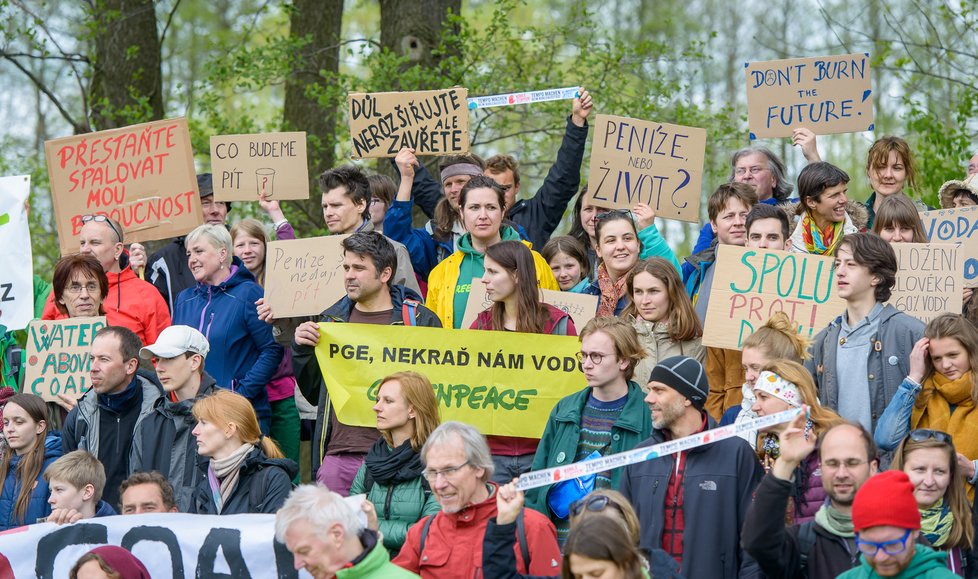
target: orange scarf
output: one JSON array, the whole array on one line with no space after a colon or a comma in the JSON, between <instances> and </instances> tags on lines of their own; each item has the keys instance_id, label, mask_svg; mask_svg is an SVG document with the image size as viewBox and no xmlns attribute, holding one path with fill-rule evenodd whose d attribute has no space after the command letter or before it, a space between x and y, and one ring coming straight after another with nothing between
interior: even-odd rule
<instances>
[{"instance_id":1,"label":"orange scarf","mask_svg":"<svg viewBox=\"0 0 978 579\"><path fill-rule=\"evenodd\" d=\"M923 389L914 408L911 420L911 428L925 428L943 431L951 435L956 451L971 460L978 458L978 412L971 397L972 383L972 370L955 380L950 380L935 372L932 377L924 381ZM967 485L969 500L974 500L974 487ZM955 407L952 413L951 405Z\"/></svg>"}]
</instances>

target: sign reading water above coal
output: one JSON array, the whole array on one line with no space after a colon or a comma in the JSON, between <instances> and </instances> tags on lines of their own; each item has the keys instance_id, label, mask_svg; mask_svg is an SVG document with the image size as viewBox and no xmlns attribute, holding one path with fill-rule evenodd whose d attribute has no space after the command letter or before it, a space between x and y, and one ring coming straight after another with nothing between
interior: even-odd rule
<instances>
[{"instance_id":1,"label":"sign reading water above coal","mask_svg":"<svg viewBox=\"0 0 978 579\"><path fill-rule=\"evenodd\" d=\"M465 153L469 150L467 89L462 88L427 91L374 93L350 93L347 98L353 158L394 157L401 148L412 147L418 155L451 155Z\"/></svg>"},{"instance_id":2,"label":"sign reading water above coal","mask_svg":"<svg viewBox=\"0 0 978 579\"><path fill-rule=\"evenodd\" d=\"M261 197L271 200L284 200L307 199L309 195L309 183L305 132L272 133L212 136L210 140L211 160L215 198L219 201L254 201Z\"/></svg>"},{"instance_id":3,"label":"sign reading water above coal","mask_svg":"<svg viewBox=\"0 0 978 579\"><path fill-rule=\"evenodd\" d=\"M700 195L706 144L706 131L702 129L609 115L599 115L594 120L595 131L589 168L588 199L591 204L601 207L628 209L640 203L650 205L658 216L693 222L699 222Z\"/></svg>"},{"instance_id":4,"label":"sign reading water above coal","mask_svg":"<svg viewBox=\"0 0 978 579\"><path fill-rule=\"evenodd\" d=\"M748 107L748 119L751 138L789 137L794 129L805 127L817 134L845 133L873 130L874 121L869 54L852 54L745 63L745 71Z\"/></svg>"}]
</instances>

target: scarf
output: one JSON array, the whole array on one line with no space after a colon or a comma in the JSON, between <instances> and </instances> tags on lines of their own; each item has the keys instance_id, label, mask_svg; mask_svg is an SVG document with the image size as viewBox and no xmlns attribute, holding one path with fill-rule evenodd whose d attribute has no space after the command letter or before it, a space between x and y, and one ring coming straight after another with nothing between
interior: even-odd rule
<instances>
[{"instance_id":1,"label":"scarf","mask_svg":"<svg viewBox=\"0 0 978 579\"><path fill-rule=\"evenodd\" d=\"M610 277L604 264L602 262L598 267L598 274L597 279L600 291L600 298L598 308L596 313L596 317L609 316L614 316L618 301L625 295L625 287L626 275L620 276L618 280L613 282Z\"/></svg>"},{"instance_id":2,"label":"scarf","mask_svg":"<svg viewBox=\"0 0 978 579\"><path fill-rule=\"evenodd\" d=\"M851 538L855 536L852 519L851 515L846 515L840 512L829 504L827 503L822 505L816 513L815 518L815 522L834 535L838 536Z\"/></svg>"},{"instance_id":3,"label":"scarf","mask_svg":"<svg viewBox=\"0 0 978 579\"><path fill-rule=\"evenodd\" d=\"M947 542L954 523L954 520L950 513L950 507L946 504L943 498L933 506L927 509L921 511L921 531L930 544L936 548L940 548Z\"/></svg>"},{"instance_id":4,"label":"scarf","mask_svg":"<svg viewBox=\"0 0 978 579\"><path fill-rule=\"evenodd\" d=\"M946 432L952 436L956 451L971 460L978 458L978 413L971 398L971 392L973 371L969 371L956 380L949 380L939 373L935 372L932 377L924 381L923 390L913 410L911 428L927 428ZM970 485L966 485L970 502L974 500L975 488ZM952 414L951 406L955 407Z\"/></svg>"},{"instance_id":5,"label":"scarf","mask_svg":"<svg viewBox=\"0 0 978 579\"><path fill-rule=\"evenodd\" d=\"M809 254L822 255L834 255L835 249L842 237L845 221L829 224L824 230L820 230L815 223L810 212L806 212L802 219L802 235L805 245L805 249Z\"/></svg>"},{"instance_id":6,"label":"scarf","mask_svg":"<svg viewBox=\"0 0 978 579\"><path fill-rule=\"evenodd\" d=\"M218 515L222 512L224 506L238 482L241 466L252 450L256 448L254 444L244 443L227 457L220 459L210 458L207 474L209 484Z\"/></svg>"},{"instance_id":7,"label":"scarf","mask_svg":"<svg viewBox=\"0 0 978 579\"><path fill-rule=\"evenodd\" d=\"M419 454L412 447L409 439L396 448L391 448L382 436L370 449L365 459L365 467L375 482L387 486L391 486L418 478L422 475L423 467Z\"/></svg>"}]
</instances>

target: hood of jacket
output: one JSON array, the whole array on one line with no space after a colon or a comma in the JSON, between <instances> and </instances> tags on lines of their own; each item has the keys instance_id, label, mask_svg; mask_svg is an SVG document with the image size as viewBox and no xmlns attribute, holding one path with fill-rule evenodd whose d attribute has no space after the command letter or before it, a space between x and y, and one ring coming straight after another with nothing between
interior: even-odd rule
<instances>
[{"instance_id":1,"label":"hood of jacket","mask_svg":"<svg viewBox=\"0 0 978 579\"><path fill-rule=\"evenodd\" d=\"M232 273L230 277L214 287L198 281L193 292L205 295L213 288L218 291L227 291L247 281L257 283L256 279L252 273L247 269L239 258L236 255L232 260L231 267Z\"/></svg>"},{"instance_id":2,"label":"hood of jacket","mask_svg":"<svg viewBox=\"0 0 978 579\"><path fill-rule=\"evenodd\" d=\"M77 409L78 415L76 420L83 421L87 426L86 442L81 448L97 456L99 448L99 422L97 415L101 408L98 402L98 395L94 390L90 390L78 400ZM138 370L134 378L137 382L137 387L142 387L142 400L139 409L139 415L148 415L152 410L157 400L162 394L161 388L144 374L143 370Z\"/></svg>"},{"instance_id":3,"label":"hood of jacket","mask_svg":"<svg viewBox=\"0 0 978 579\"><path fill-rule=\"evenodd\" d=\"M707 265L712 264L715 260L719 239L714 237L713 242L705 249L697 253L691 255L686 258L685 261L698 269L702 265Z\"/></svg>"},{"instance_id":4,"label":"hood of jacket","mask_svg":"<svg viewBox=\"0 0 978 579\"><path fill-rule=\"evenodd\" d=\"M60 458L63 454L62 437L60 431L47 432L44 444L45 461Z\"/></svg>"},{"instance_id":5,"label":"hood of jacket","mask_svg":"<svg viewBox=\"0 0 978 579\"><path fill-rule=\"evenodd\" d=\"M255 446L248 454L241 464L240 471L240 476L244 477L259 471L266 467L276 466L284 470L290 479L294 478L298 472L298 465L290 459L286 458L271 458L265 455L261 448ZM209 466L210 457L198 455L197 460L198 467L202 472L206 473Z\"/></svg>"},{"instance_id":6,"label":"hood of jacket","mask_svg":"<svg viewBox=\"0 0 978 579\"><path fill-rule=\"evenodd\" d=\"M917 542L914 546L915 552L908 566L895 577L915 578L920 577L932 577L929 573L940 571L954 577L954 573L947 569L947 552L938 551ZM874 577L878 576L868 563L865 556L860 555L860 564L859 568L861 572L857 577Z\"/></svg>"},{"instance_id":7,"label":"hood of jacket","mask_svg":"<svg viewBox=\"0 0 978 579\"><path fill-rule=\"evenodd\" d=\"M859 231L864 230L867 226L869 218L869 213L865 206L861 203L850 199L847 203L846 208L846 212L855 228ZM792 224L792 231L800 220L798 213L800 202L796 201L786 203L781 206L787 213Z\"/></svg>"},{"instance_id":8,"label":"hood of jacket","mask_svg":"<svg viewBox=\"0 0 978 579\"><path fill-rule=\"evenodd\" d=\"M473 247L472 242L471 233L466 233L461 236L456 244L456 249L462 252L467 257L474 257L480 260L484 259L484 254L479 252ZM519 232L509 225L503 225L500 229L500 233L501 241L522 241Z\"/></svg>"},{"instance_id":9,"label":"hood of jacket","mask_svg":"<svg viewBox=\"0 0 978 579\"><path fill-rule=\"evenodd\" d=\"M406 299L423 303L423 298L414 291L402 285L393 284L389 286L392 303L394 319L401 320L401 309ZM350 319L350 314L355 304L348 296L345 296L322 313L321 317L329 319L335 322L346 322Z\"/></svg>"},{"instance_id":10,"label":"hood of jacket","mask_svg":"<svg viewBox=\"0 0 978 579\"><path fill-rule=\"evenodd\" d=\"M183 417L192 416L192 406L195 401L216 391L218 387L213 377L204 371L198 393L193 399L174 402L170 400L169 393L166 393L157 400L154 407L154 411L169 419L174 419L178 417Z\"/></svg>"}]
</instances>

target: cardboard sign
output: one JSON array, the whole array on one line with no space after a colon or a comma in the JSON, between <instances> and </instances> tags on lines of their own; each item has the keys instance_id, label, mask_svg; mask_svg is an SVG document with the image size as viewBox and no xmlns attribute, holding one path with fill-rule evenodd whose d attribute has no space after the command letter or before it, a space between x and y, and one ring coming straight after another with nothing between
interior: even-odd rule
<instances>
[{"instance_id":1,"label":"cardboard sign","mask_svg":"<svg viewBox=\"0 0 978 579\"><path fill-rule=\"evenodd\" d=\"M254 201L263 196L268 199L281 200L308 199L309 195L309 185L306 140L306 132L285 132L276 133L210 136L211 160L215 201Z\"/></svg>"},{"instance_id":2,"label":"cardboard sign","mask_svg":"<svg viewBox=\"0 0 978 579\"><path fill-rule=\"evenodd\" d=\"M586 381L576 357L581 345L576 337L507 332L505 336L491 332L397 325L341 324L320 323L320 337L316 352L333 408L342 424L376 427L376 413L372 410L382 378L397 371L411 370L422 373L432 382L442 421L459 420L478 428L483 434L540 438L551 410L564 397L585 387Z\"/></svg>"},{"instance_id":3,"label":"cardboard sign","mask_svg":"<svg viewBox=\"0 0 978 579\"><path fill-rule=\"evenodd\" d=\"M869 54L851 54L745 63L745 70L750 138L789 137L796 128L805 127L817 134L825 134L870 131L874 129L870 60Z\"/></svg>"},{"instance_id":4,"label":"cardboard sign","mask_svg":"<svg viewBox=\"0 0 978 579\"><path fill-rule=\"evenodd\" d=\"M930 242L952 242L957 243L961 251L964 286L971 288L978 287L978 207L973 206L954 209L946 209L922 212L920 214L924 229Z\"/></svg>"},{"instance_id":5,"label":"cardboard sign","mask_svg":"<svg viewBox=\"0 0 978 579\"><path fill-rule=\"evenodd\" d=\"M138 515L113 516L88 519L62 526L46 522L13 529L0 533L0 577L34 577L50 579L67 577L78 559L93 548L104 545L121 546L129 551L145 566L151 577L248 577L256 579L309 579L308 571L295 571L292 555L285 546L274 539L275 516L270 514L204 515L177 513L146 513Z\"/></svg>"},{"instance_id":6,"label":"cardboard sign","mask_svg":"<svg viewBox=\"0 0 978 579\"><path fill-rule=\"evenodd\" d=\"M30 175L0 178L0 247L4 248L0 255L0 326L4 326L8 331L24 329L34 316L33 273L32 251L27 211L25 205L30 193Z\"/></svg>"},{"instance_id":7,"label":"cardboard sign","mask_svg":"<svg viewBox=\"0 0 978 579\"><path fill-rule=\"evenodd\" d=\"M599 297L586 294L579 294L555 290L541 289L541 301L557 308L569 314L578 332L595 316ZM472 284L462 322L461 329L469 329L480 313L491 308L493 302L488 298L485 285L477 279Z\"/></svg>"},{"instance_id":8,"label":"cardboard sign","mask_svg":"<svg viewBox=\"0 0 978 579\"><path fill-rule=\"evenodd\" d=\"M123 228L126 243L170 238L188 233L203 222L187 120L178 118L153 122L93 133L45 141L46 158L62 256L77 251L79 246L77 238L82 226L82 217L91 214L104 214L118 221Z\"/></svg>"},{"instance_id":9,"label":"cardboard sign","mask_svg":"<svg viewBox=\"0 0 978 579\"><path fill-rule=\"evenodd\" d=\"M26 363L24 391L38 395L47 401L56 401L59 393L77 400L90 389L90 360L91 344L96 332L107 325L105 317L73 318L61 320L35 320L30 323L27 330Z\"/></svg>"},{"instance_id":10,"label":"cardboard sign","mask_svg":"<svg viewBox=\"0 0 978 579\"><path fill-rule=\"evenodd\" d=\"M923 321L927 322L941 314L948 313L960 314L962 310L963 277L962 260L962 252L956 244L934 243L893 243L899 266L896 277L896 282L888 302L898 309Z\"/></svg>"},{"instance_id":11,"label":"cardboard sign","mask_svg":"<svg viewBox=\"0 0 978 579\"><path fill-rule=\"evenodd\" d=\"M800 334L812 337L846 309L845 302L838 297L834 277L833 258L799 253L721 245L717 252L714 275L704 327L703 345L740 351L744 340L765 323L774 312L783 311L797 326Z\"/></svg>"},{"instance_id":12,"label":"cardboard sign","mask_svg":"<svg viewBox=\"0 0 978 579\"><path fill-rule=\"evenodd\" d=\"M452 155L466 153L469 149L467 89L462 88L427 91L374 93L350 93L347 98L353 158L394 157L402 147L413 147L417 155Z\"/></svg>"},{"instance_id":13,"label":"cardboard sign","mask_svg":"<svg viewBox=\"0 0 978 579\"><path fill-rule=\"evenodd\" d=\"M650 205L658 216L692 222L699 222L700 196L706 144L706 131L702 129L608 115L599 114L594 121L595 130L589 167L588 199L591 204L601 207L628 209L641 202Z\"/></svg>"},{"instance_id":14,"label":"cardboard sign","mask_svg":"<svg viewBox=\"0 0 978 579\"><path fill-rule=\"evenodd\" d=\"M343 250L341 244L346 235L337 235L293 240L274 241L267 244L265 279L265 300L276 318L311 316L317 315L346 295L343 278Z\"/></svg>"}]
</instances>

